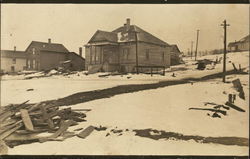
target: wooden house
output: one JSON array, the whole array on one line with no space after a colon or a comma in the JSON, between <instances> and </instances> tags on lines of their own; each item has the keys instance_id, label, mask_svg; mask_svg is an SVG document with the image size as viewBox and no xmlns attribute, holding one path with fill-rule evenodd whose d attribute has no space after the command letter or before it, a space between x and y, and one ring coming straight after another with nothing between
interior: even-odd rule
<instances>
[{"instance_id":1,"label":"wooden house","mask_svg":"<svg viewBox=\"0 0 250 159\"><path fill-rule=\"evenodd\" d=\"M96 32L85 46L85 68L91 73L99 71L105 71L112 72L110 71L131 72L135 72L136 68L141 67L147 68L154 67L170 67L170 45L151 34L145 31L139 27L135 25L130 25L130 19L127 19L126 24L118 28L111 32L104 31L98 30Z\"/></svg>"},{"instance_id":2,"label":"wooden house","mask_svg":"<svg viewBox=\"0 0 250 159\"><path fill-rule=\"evenodd\" d=\"M171 67L173 65L175 65L179 64L183 62L181 57L181 53L177 45L173 44L175 45L171 45L170 51L171 57L171 61L170 59L171 63Z\"/></svg>"},{"instance_id":3,"label":"wooden house","mask_svg":"<svg viewBox=\"0 0 250 159\"><path fill-rule=\"evenodd\" d=\"M0 64L1 62L0 69L1 70L0 72L3 73L17 72L22 71L26 68L26 53L23 51L16 51L16 48L13 49L15 50L1 50L1 57Z\"/></svg>"},{"instance_id":4,"label":"wooden house","mask_svg":"<svg viewBox=\"0 0 250 159\"><path fill-rule=\"evenodd\" d=\"M34 70L41 71L55 69L62 65L63 60L64 61L71 60L72 65L71 65L74 70L83 70L84 68L84 60L80 55L79 57L76 53L70 52L69 52L67 48L64 47L64 45L56 43L51 43L51 39L49 39L47 43L45 42L32 41L25 51L27 53L27 57L26 64L28 70Z\"/></svg>"},{"instance_id":5,"label":"wooden house","mask_svg":"<svg viewBox=\"0 0 250 159\"><path fill-rule=\"evenodd\" d=\"M245 37L239 40L240 41L230 42L228 45L228 51L231 52L243 51L247 51L250 50L249 45L250 41L249 43L250 36L249 35Z\"/></svg>"}]
</instances>

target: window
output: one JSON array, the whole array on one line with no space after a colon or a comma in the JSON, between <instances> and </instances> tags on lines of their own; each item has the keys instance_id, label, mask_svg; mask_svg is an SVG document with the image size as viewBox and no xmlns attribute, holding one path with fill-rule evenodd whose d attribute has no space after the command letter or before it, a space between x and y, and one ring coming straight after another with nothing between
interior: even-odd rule
<instances>
[{"instance_id":1,"label":"window","mask_svg":"<svg viewBox=\"0 0 250 159\"><path fill-rule=\"evenodd\" d=\"M35 48L32 48L32 54L35 55Z\"/></svg>"},{"instance_id":2,"label":"window","mask_svg":"<svg viewBox=\"0 0 250 159\"><path fill-rule=\"evenodd\" d=\"M149 60L149 49L147 49L146 52L146 60Z\"/></svg>"},{"instance_id":3,"label":"window","mask_svg":"<svg viewBox=\"0 0 250 159\"><path fill-rule=\"evenodd\" d=\"M30 60L27 60L27 68L30 69L31 65L30 64Z\"/></svg>"},{"instance_id":4,"label":"window","mask_svg":"<svg viewBox=\"0 0 250 159\"><path fill-rule=\"evenodd\" d=\"M14 72L15 71L15 67L13 66L11 66L11 71Z\"/></svg>"},{"instance_id":5,"label":"window","mask_svg":"<svg viewBox=\"0 0 250 159\"><path fill-rule=\"evenodd\" d=\"M128 60L129 58L129 53L130 55L129 50L129 48L124 48L123 51L123 59L124 59Z\"/></svg>"},{"instance_id":6,"label":"window","mask_svg":"<svg viewBox=\"0 0 250 159\"><path fill-rule=\"evenodd\" d=\"M165 53L163 51L162 53L162 61L164 62L165 57Z\"/></svg>"},{"instance_id":7,"label":"window","mask_svg":"<svg viewBox=\"0 0 250 159\"><path fill-rule=\"evenodd\" d=\"M12 61L13 64L16 64L16 58L13 58Z\"/></svg>"},{"instance_id":8,"label":"window","mask_svg":"<svg viewBox=\"0 0 250 159\"><path fill-rule=\"evenodd\" d=\"M33 69L37 68L36 67L36 60L33 60Z\"/></svg>"}]
</instances>

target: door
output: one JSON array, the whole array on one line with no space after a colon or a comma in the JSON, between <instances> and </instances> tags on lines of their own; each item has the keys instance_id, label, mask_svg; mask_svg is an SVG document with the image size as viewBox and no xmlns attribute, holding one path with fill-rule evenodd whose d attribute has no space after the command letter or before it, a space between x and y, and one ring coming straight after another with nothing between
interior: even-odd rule
<instances>
[{"instance_id":1,"label":"door","mask_svg":"<svg viewBox=\"0 0 250 159\"><path fill-rule=\"evenodd\" d=\"M11 66L11 72L15 72L15 67L13 66Z\"/></svg>"}]
</instances>

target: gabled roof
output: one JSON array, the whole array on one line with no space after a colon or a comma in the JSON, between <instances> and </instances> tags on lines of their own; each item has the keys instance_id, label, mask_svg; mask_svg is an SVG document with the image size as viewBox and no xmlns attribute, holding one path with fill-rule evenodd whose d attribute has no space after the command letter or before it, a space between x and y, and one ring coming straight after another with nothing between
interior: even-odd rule
<instances>
[{"instance_id":1,"label":"gabled roof","mask_svg":"<svg viewBox=\"0 0 250 159\"><path fill-rule=\"evenodd\" d=\"M176 44L172 44L171 47L171 49L174 49L178 51L179 53L180 51L177 45Z\"/></svg>"},{"instance_id":2,"label":"gabled roof","mask_svg":"<svg viewBox=\"0 0 250 159\"><path fill-rule=\"evenodd\" d=\"M163 41L151 34L147 32L135 25L131 25L128 31L127 30L125 34L124 32L125 28L124 28L125 26L120 27L111 32L103 31L100 30L96 31L96 32L89 41L88 43L103 42L109 42L113 43L128 42L135 41L135 36L134 32L138 32L137 36L137 40L143 42L149 43L166 46L168 46L170 45Z\"/></svg>"},{"instance_id":3,"label":"gabled roof","mask_svg":"<svg viewBox=\"0 0 250 159\"><path fill-rule=\"evenodd\" d=\"M138 32L137 36L137 40L143 42L144 42L160 45L165 45L169 46L169 44L160 39L144 30L139 27L135 25L130 25L130 27L128 31L129 33ZM113 32L118 34L124 32L124 27L125 27L127 26L123 26L121 27L120 27L114 30ZM128 42L129 41L135 41L135 36L129 36Z\"/></svg>"},{"instance_id":4,"label":"gabled roof","mask_svg":"<svg viewBox=\"0 0 250 159\"><path fill-rule=\"evenodd\" d=\"M96 32L89 41L88 43L99 42L107 41L110 42L116 42L118 41L117 36L117 34L112 32L103 31L99 30L96 31Z\"/></svg>"},{"instance_id":5,"label":"gabled roof","mask_svg":"<svg viewBox=\"0 0 250 159\"><path fill-rule=\"evenodd\" d=\"M1 57L14 58L26 58L26 53L24 51L20 51L8 50L1 50Z\"/></svg>"},{"instance_id":6,"label":"gabled roof","mask_svg":"<svg viewBox=\"0 0 250 159\"><path fill-rule=\"evenodd\" d=\"M250 36L248 35L238 41L232 42L231 41L228 45L228 47L231 47L237 44L244 43L245 42L249 42Z\"/></svg>"},{"instance_id":7,"label":"gabled roof","mask_svg":"<svg viewBox=\"0 0 250 159\"><path fill-rule=\"evenodd\" d=\"M239 42L242 42L249 41L250 37L248 34L247 36L239 40Z\"/></svg>"},{"instance_id":8,"label":"gabled roof","mask_svg":"<svg viewBox=\"0 0 250 159\"><path fill-rule=\"evenodd\" d=\"M33 47L41 51L57 52L66 53L64 52L69 52L68 49L65 48L64 45L56 43L48 43L44 42L32 41L28 47L27 46L26 52L28 48Z\"/></svg>"},{"instance_id":9,"label":"gabled roof","mask_svg":"<svg viewBox=\"0 0 250 159\"><path fill-rule=\"evenodd\" d=\"M85 60L85 58L74 52L69 52L69 54L73 54L73 55L77 56L83 60Z\"/></svg>"}]
</instances>

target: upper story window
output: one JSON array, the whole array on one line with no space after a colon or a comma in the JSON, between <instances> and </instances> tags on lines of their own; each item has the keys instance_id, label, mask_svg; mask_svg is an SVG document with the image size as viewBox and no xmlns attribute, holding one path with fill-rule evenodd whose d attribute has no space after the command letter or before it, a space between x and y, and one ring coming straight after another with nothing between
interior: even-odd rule
<instances>
[{"instance_id":1,"label":"upper story window","mask_svg":"<svg viewBox=\"0 0 250 159\"><path fill-rule=\"evenodd\" d=\"M145 54L146 60L149 60L149 49L146 50L146 56Z\"/></svg>"},{"instance_id":2,"label":"upper story window","mask_svg":"<svg viewBox=\"0 0 250 159\"><path fill-rule=\"evenodd\" d=\"M32 54L35 55L35 48L32 48Z\"/></svg>"},{"instance_id":3,"label":"upper story window","mask_svg":"<svg viewBox=\"0 0 250 159\"><path fill-rule=\"evenodd\" d=\"M13 58L12 61L13 64L16 64L16 58Z\"/></svg>"}]
</instances>

